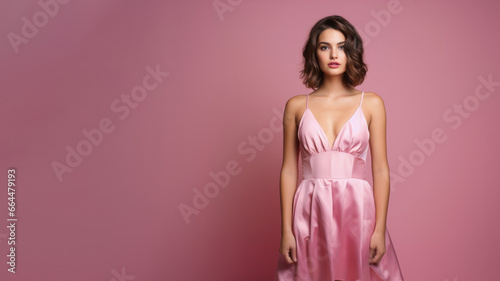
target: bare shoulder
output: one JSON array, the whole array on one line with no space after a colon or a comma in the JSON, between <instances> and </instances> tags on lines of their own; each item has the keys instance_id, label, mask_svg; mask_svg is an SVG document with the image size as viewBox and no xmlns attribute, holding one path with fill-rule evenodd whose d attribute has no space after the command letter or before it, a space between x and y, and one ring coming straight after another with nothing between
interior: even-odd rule
<instances>
[{"instance_id":1,"label":"bare shoulder","mask_svg":"<svg viewBox=\"0 0 500 281\"><path fill-rule=\"evenodd\" d=\"M285 107L285 113L290 114L295 116L297 115L305 108L307 95L295 95L287 100Z\"/></svg>"},{"instance_id":2,"label":"bare shoulder","mask_svg":"<svg viewBox=\"0 0 500 281\"><path fill-rule=\"evenodd\" d=\"M363 110L368 120L367 120L369 124L371 124L373 118L380 118L381 115L385 117L385 105L382 97L376 93L374 92L365 92L363 100Z\"/></svg>"},{"instance_id":3,"label":"bare shoulder","mask_svg":"<svg viewBox=\"0 0 500 281\"><path fill-rule=\"evenodd\" d=\"M385 105L382 97L376 93L374 92L365 92L363 100L363 104L367 110L367 111L374 112L381 111L385 110Z\"/></svg>"},{"instance_id":4,"label":"bare shoulder","mask_svg":"<svg viewBox=\"0 0 500 281\"><path fill-rule=\"evenodd\" d=\"M306 102L307 94L304 95L300 94L298 95L292 96L292 97L288 99L285 105L284 116L284 122L287 118L289 123L292 120L294 120L294 123L298 124L298 120L300 120L300 116L304 110L306 106Z\"/></svg>"},{"instance_id":5,"label":"bare shoulder","mask_svg":"<svg viewBox=\"0 0 500 281\"><path fill-rule=\"evenodd\" d=\"M369 105L369 107L378 107L382 105L383 107L384 103L383 99L381 96L374 92L365 92L364 96L364 100L363 104L366 100L367 105Z\"/></svg>"},{"instance_id":6,"label":"bare shoulder","mask_svg":"<svg viewBox=\"0 0 500 281\"><path fill-rule=\"evenodd\" d=\"M287 100L285 107L290 110L296 110L300 109L302 105L305 106L307 95L297 95L293 96Z\"/></svg>"}]
</instances>

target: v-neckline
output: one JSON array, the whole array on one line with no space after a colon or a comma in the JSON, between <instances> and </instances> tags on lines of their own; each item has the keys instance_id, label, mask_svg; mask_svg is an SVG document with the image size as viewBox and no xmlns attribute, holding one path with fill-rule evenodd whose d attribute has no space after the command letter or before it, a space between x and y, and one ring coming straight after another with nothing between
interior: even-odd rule
<instances>
[{"instance_id":1,"label":"v-neckline","mask_svg":"<svg viewBox=\"0 0 500 281\"><path fill-rule=\"evenodd\" d=\"M311 113L312 116L319 128L322 133L323 136L327 142L327 144L330 150L333 150L337 141L337 140L342 133L344 129L347 125L353 118L359 110L361 107L361 103L358 107L348 120L344 124L339 131L339 132L335 138L331 146L330 147L330 142L324 130L319 123L311 110L310 110L308 106L306 109L307 110Z\"/></svg>"}]
</instances>

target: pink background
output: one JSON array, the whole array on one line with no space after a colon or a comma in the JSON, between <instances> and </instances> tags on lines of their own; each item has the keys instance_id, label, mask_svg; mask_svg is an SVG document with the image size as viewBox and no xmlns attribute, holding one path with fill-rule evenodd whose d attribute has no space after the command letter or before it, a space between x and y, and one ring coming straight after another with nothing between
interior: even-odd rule
<instances>
[{"instance_id":1,"label":"pink background","mask_svg":"<svg viewBox=\"0 0 500 281\"><path fill-rule=\"evenodd\" d=\"M277 262L280 237L279 178L282 157L282 135L281 118L285 102L292 96L311 92L300 81L301 49L314 22L325 16L337 14L352 22L365 40L365 58L369 68L367 79L356 89L375 92L384 98L388 116L387 126L388 154L392 177L388 224L405 280L496 280L500 230L499 224L498 141L499 84L486 88L480 80L500 81L498 46L499 4L494 1L226 1L70 1L55 5L55 0L42 0L52 11L49 17L38 1L2 1L0 5L1 120L0 265L0 280L151 280L272 280ZM8 238L7 169L16 168L16 274L7 273ZM59 179L52 166L53 161L66 165L67 146L88 154ZM81 131L98 130L102 119L115 128L93 146ZM235 170L226 186L215 189L214 180L209 174ZM434 130L440 130L446 141L435 138L433 150L426 154L417 142L432 139ZM29 38L23 35L24 18L33 24L33 16L40 26ZM157 80L148 78L147 66L170 74ZM178 208L182 204L195 208L188 224ZM203 192L205 185L211 197L193 203L194 189ZM142 99L132 108L121 99L132 94ZM27 40L17 46L8 39L13 33ZM128 116L110 109L113 104L130 109ZM228 5L229 9L219 14L213 4ZM156 85L144 93L142 85ZM488 95L480 100L474 94ZM460 104L465 114L459 114Z\"/></svg>"}]
</instances>

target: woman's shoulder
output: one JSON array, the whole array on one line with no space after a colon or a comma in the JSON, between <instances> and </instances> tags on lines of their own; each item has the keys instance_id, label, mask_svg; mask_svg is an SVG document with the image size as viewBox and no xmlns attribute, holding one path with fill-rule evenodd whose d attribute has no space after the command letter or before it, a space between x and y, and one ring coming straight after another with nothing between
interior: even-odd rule
<instances>
[{"instance_id":1,"label":"woman's shoulder","mask_svg":"<svg viewBox=\"0 0 500 281\"><path fill-rule=\"evenodd\" d=\"M291 97L286 101L285 106L285 110L293 111L297 111L301 108L306 106L306 102L307 96L309 94L298 94Z\"/></svg>"},{"instance_id":2,"label":"woman's shoulder","mask_svg":"<svg viewBox=\"0 0 500 281\"><path fill-rule=\"evenodd\" d=\"M385 111L386 111L384 102L382 97L380 94L373 92L365 92L363 100L363 111L367 117L368 119L369 124L371 124L371 121L374 116L380 116L380 113L381 114L385 115Z\"/></svg>"},{"instance_id":3,"label":"woman's shoulder","mask_svg":"<svg viewBox=\"0 0 500 281\"><path fill-rule=\"evenodd\" d=\"M370 108L376 109L384 106L384 102L382 97L378 94L374 92L364 92L363 104Z\"/></svg>"},{"instance_id":4,"label":"woman's shoulder","mask_svg":"<svg viewBox=\"0 0 500 281\"><path fill-rule=\"evenodd\" d=\"M382 99L382 97L378 94L374 92L366 92L365 90L364 94L364 98L375 99Z\"/></svg>"}]
</instances>

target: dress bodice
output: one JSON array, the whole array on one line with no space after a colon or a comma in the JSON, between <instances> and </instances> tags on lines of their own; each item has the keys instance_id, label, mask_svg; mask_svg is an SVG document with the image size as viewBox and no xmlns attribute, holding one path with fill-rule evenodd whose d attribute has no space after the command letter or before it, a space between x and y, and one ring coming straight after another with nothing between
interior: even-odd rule
<instances>
[{"instance_id":1,"label":"dress bodice","mask_svg":"<svg viewBox=\"0 0 500 281\"><path fill-rule=\"evenodd\" d=\"M311 173L316 173L316 176L347 177L359 177L363 173L369 145L369 131L365 116L362 107L364 93L363 91L358 108L341 129L335 139L332 146L330 147L328 138L312 112L308 106L309 93L307 96L306 109L301 118L298 129L298 136L303 164L303 171L307 172L312 169ZM325 158L333 158L328 162L332 162L332 167L325 167ZM322 166L315 167L314 162L322 162ZM326 171L334 169L334 171L328 172ZM305 177L309 176L306 173ZM339 172L342 170L346 172Z\"/></svg>"}]
</instances>

